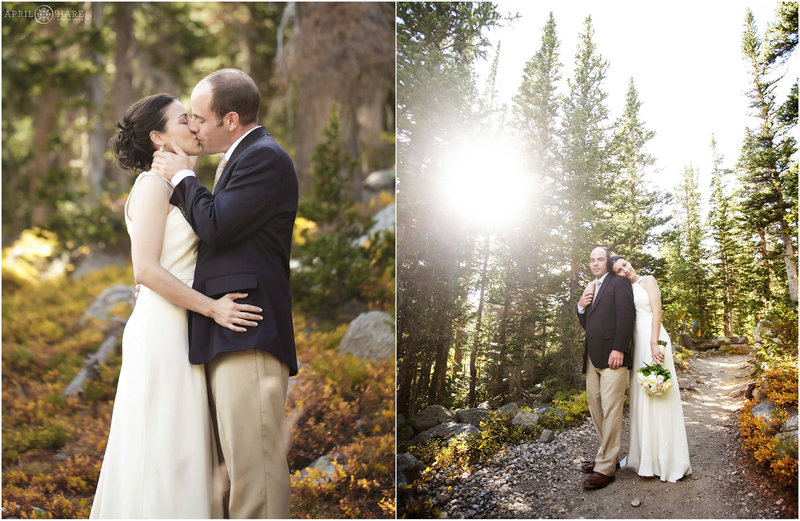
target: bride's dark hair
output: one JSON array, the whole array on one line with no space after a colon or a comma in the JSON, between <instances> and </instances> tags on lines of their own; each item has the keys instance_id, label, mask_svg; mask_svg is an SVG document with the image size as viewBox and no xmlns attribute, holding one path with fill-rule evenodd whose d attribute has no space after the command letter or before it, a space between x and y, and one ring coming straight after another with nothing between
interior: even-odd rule
<instances>
[{"instance_id":1,"label":"bride's dark hair","mask_svg":"<svg viewBox=\"0 0 800 521\"><path fill-rule=\"evenodd\" d=\"M607 271L611 274L616 275L613 270L613 267L617 260L627 260L626 258L620 255L613 255L608 258L607 265Z\"/></svg>"},{"instance_id":2,"label":"bride's dark hair","mask_svg":"<svg viewBox=\"0 0 800 521\"><path fill-rule=\"evenodd\" d=\"M109 144L121 168L131 170L148 170L151 165L154 148L149 135L152 130L163 131L166 124L166 108L178 99L168 94L156 94L144 98L136 102L128 108L121 122L117 122L118 133L109 140Z\"/></svg>"}]
</instances>

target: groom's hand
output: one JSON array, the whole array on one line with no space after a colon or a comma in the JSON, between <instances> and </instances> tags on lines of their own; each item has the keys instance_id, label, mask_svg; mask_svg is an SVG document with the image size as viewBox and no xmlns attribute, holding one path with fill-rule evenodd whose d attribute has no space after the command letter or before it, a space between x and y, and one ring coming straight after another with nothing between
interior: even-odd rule
<instances>
[{"instance_id":1,"label":"groom's hand","mask_svg":"<svg viewBox=\"0 0 800 521\"><path fill-rule=\"evenodd\" d=\"M155 151L152 157L154 157L151 168L151 172L155 173L160 176L170 181L176 173L182 170L192 170L193 166L189 157L173 139L171 144L175 153L166 151Z\"/></svg>"},{"instance_id":2,"label":"groom's hand","mask_svg":"<svg viewBox=\"0 0 800 521\"><path fill-rule=\"evenodd\" d=\"M612 350L609 356L608 364L609 368L615 369L621 367L624 360L624 356L622 352L617 350Z\"/></svg>"}]
</instances>

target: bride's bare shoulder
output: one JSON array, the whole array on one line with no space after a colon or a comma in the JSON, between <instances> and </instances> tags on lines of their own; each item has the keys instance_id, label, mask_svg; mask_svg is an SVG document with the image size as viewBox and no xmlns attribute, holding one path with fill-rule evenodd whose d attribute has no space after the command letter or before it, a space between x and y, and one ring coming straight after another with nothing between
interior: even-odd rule
<instances>
[{"instance_id":1,"label":"bride's bare shoulder","mask_svg":"<svg viewBox=\"0 0 800 521\"><path fill-rule=\"evenodd\" d=\"M654 276L650 275L646 275L641 277L641 283L645 288L649 288L658 289L658 284Z\"/></svg>"},{"instance_id":2,"label":"bride's bare shoulder","mask_svg":"<svg viewBox=\"0 0 800 521\"><path fill-rule=\"evenodd\" d=\"M125 207L125 211L126 215L129 219L133 219L137 200L144 199L155 201L164 205L169 206L169 199L172 192L172 188L169 182L157 175L147 172L143 172L137 178L129 194Z\"/></svg>"}]
</instances>

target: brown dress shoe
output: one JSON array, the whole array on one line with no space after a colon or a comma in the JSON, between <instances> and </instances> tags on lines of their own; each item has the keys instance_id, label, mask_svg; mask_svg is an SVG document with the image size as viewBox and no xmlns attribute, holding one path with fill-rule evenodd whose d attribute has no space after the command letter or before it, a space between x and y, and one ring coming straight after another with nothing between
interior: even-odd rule
<instances>
[{"instance_id":1,"label":"brown dress shoe","mask_svg":"<svg viewBox=\"0 0 800 521\"><path fill-rule=\"evenodd\" d=\"M584 489L599 489L605 487L612 482L616 478L613 476L607 476L598 472L594 472L592 475L583 482Z\"/></svg>"},{"instance_id":2,"label":"brown dress shoe","mask_svg":"<svg viewBox=\"0 0 800 521\"><path fill-rule=\"evenodd\" d=\"M595 463L593 462L585 462L580 467L581 471L585 473L590 474L594 472ZM618 469L620 468L620 464L621 463L617 462L616 467Z\"/></svg>"}]
</instances>

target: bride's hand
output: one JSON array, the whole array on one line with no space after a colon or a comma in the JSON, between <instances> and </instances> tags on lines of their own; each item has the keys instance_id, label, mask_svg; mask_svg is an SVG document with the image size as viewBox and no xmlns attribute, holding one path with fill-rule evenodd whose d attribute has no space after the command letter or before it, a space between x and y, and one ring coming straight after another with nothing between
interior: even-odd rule
<instances>
[{"instance_id":1,"label":"bride's hand","mask_svg":"<svg viewBox=\"0 0 800 521\"><path fill-rule=\"evenodd\" d=\"M651 352L653 360L657 365L663 364L664 360L664 354L660 345L656 343L657 344L651 344Z\"/></svg>"},{"instance_id":2,"label":"bride's hand","mask_svg":"<svg viewBox=\"0 0 800 521\"><path fill-rule=\"evenodd\" d=\"M262 316L258 314L263 310L259 307L247 304L241 304L234 301L237 299L247 298L247 294L243 293L228 293L214 302L209 316L218 324L231 330L237 332L247 332L246 328L241 326L255 327L259 324L256 322L262 320Z\"/></svg>"}]
</instances>

